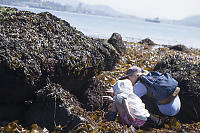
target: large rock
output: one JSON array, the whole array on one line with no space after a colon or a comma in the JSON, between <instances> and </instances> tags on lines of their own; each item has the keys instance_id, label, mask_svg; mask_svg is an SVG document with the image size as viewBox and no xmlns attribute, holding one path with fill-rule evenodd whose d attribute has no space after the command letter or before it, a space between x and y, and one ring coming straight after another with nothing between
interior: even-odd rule
<instances>
[{"instance_id":1,"label":"large rock","mask_svg":"<svg viewBox=\"0 0 200 133\"><path fill-rule=\"evenodd\" d=\"M120 54L123 54L121 55L125 54L126 51L124 43L120 34L116 33L113 33L111 37L108 39L108 43L112 44Z\"/></svg>"},{"instance_id":2,"label":"large rock","mask_svg":"<svg viewBox=\"0 0 200 133\"><path fill-rule=\"evenodd\" d=\"M152 39L147 38L146 38L138 42L138 43L147 45L152 46L157 44L155 43L151 40Z\"/></svg>"},{"instance_id":3,"label":"large rock","mask_svg":"<svg viewBox=\"0 0 200 133\"><path fill-rule=\"evenodd\" d=\"M89 85L91 78L99 73L103 70L112 70L119 59L124 47L119 50L117 48L115 42L109 43L105 40L101 39L96 39L85 36L82 32L78 31L67 22L58 18L47 12L38 14L25 11L18 11L17 9L0 7L3 10L0 10L0 85L1 83L0 92L0 102L1 111L0 120L13 120L22 118L25 111L32 107L26 104L30 101L34 101L37 97L36 92L48 84L53 82L61 85L63 89L67 90L72 94L76 95L78 100L82 100L82 94L89 95L85 92ZM5 110L10 109L16 110L16 113L13 113ZM122 40L119 40L121 47L123 46ZM8 105L4 109L4 105ZM10 114L3 115L8 112Z\"/></svg>"},{"instance_id":4,"label":"large rock","mask_svg":"<svg viewBox=\"0 0 200 133\"><path fill-rule=\"evenodd\" d=\"M80 103L78 102L76 98L67 91L63 89L60 85L56 84L49 84L42 89L40 89L37 93L37 97L32 102L29 109L25 112L23 121L23 125L28 126L29 126L34 123L37 123L40 127L44 127L48 129L49 131L53 131L57 127L62 127L62 132L67 132L80 123L85 121L84 114L84 110L80 107Z\"/></svg>"},{"instance_id":5,"label":"large rock","mask_svg":"<svg viewBox=\"0 0 200 133\"><path fill-rule=\"evenodd\" d=\"M170 46L169 47L170 50L173 50L171 49L179 51L183 51L187 52L188 50L188 48L186 46L179 44L178 45Z\"/></svg>"},{"instance_id":6,"label":"large rock","mask_svg":"<svg viewBox=\"0 0 200 133\"><path fill-rule=\"evenodd\" d=\"M108 95L105 93L105 89L109 88L107 87L109 86L106 86L95 77L93 77L90 81L90 86L84 89L85 90L83 94L82 92L82 97L81 101L84 105L85 109L87 109L89 111L99 110L103 110L110 104L104 100L102 100L102 96Z\"/></svg>"}]
</instances>

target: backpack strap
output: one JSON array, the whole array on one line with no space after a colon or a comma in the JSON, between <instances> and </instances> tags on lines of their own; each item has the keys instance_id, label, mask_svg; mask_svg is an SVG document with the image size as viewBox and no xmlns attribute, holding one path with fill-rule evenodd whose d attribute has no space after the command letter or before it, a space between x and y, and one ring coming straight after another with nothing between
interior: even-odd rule
<instances>
[{"instance_id":1,"label":"backpack strap","mask_svg":"<svg viewBox=\"0 0 200 133\"><path fill-rule=\"evenodd\" d=\"M178 87L176 87L176 89L169 97L162 100L156 102L160 105L168 104L173 100L174 100L176 96L177 96L180 91L180 88Z\"/></svg>"}]
</instances>

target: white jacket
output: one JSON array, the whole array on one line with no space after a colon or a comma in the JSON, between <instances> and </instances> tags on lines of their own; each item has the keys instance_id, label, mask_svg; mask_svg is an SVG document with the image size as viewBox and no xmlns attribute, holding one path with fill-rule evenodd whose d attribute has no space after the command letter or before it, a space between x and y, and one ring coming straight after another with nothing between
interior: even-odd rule
<instances>
[{"instance_id":1,"label":"white jacket","mask_svg":"<svg viewBox=\"0 0 200 133\"><path fill-rule=\"evenodd\" d=\"M131 113L137 118L141 120L145 120L145 122L150 115L148 111L148 110L145 109L145 105L139 97L133 93L133 87L131 81L128 79L124 79L126 80L118 80L115 84L113 88L114 90L114 100L118 101L118 102L122 103L122 101L125 97L127 99L128 105Z\"/></svg>"}]
</instances>

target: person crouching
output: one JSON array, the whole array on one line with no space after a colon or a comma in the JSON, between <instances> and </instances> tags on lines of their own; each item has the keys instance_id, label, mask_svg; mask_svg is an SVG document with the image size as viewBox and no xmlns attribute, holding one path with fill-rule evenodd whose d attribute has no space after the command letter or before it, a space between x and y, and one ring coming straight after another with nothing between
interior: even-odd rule
<instances>
[{"instance_id":1,"label":"person crouching","mask_svg":"<svg viewBox=\"0 0 200 133\"><path fill-rule=\"evenodd\" d=\"M103 99L107 100L112 101L112 104L111 109L108 116L110 116L110 118L107 118L109 122L110 121L114 121L116 117L116 113L118 112L121 118L122 123L127 125L129 126L133 125L132 126L140 128L147 120L147 119L150 115L147 109L145 109L145 105L139 97L133 93L133 86L130 80L126 79L122 80L118 80L113 87L114 93L113 99L111 96L103 96Z\"/></svg>"}]
</instances>

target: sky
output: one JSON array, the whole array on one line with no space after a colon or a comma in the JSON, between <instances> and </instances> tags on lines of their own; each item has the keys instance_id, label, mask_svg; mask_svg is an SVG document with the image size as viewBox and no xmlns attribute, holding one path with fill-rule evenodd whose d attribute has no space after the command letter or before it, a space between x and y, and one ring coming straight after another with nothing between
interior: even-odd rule
<instances>
[{"instance_id":1,"label":"sky","mask_svg":"<svg viewBox=\"0 0 200 133\"><path fill-rule=\"evenodd\" d=\"M106 5L111 7L116 10L121 12L124 13L135 16L150 18L158 17L164 19L170 19L177 20L182 19L189 16L196 15L200 15L200 0L78 0L80 1L87 4L91 4L93 5L97 4ZM65 0L54 0L55 1L62 1L62 3L65 3ZM69 0L71 1L73 1L73 0Z\"/></svg>"}]
</instances>

